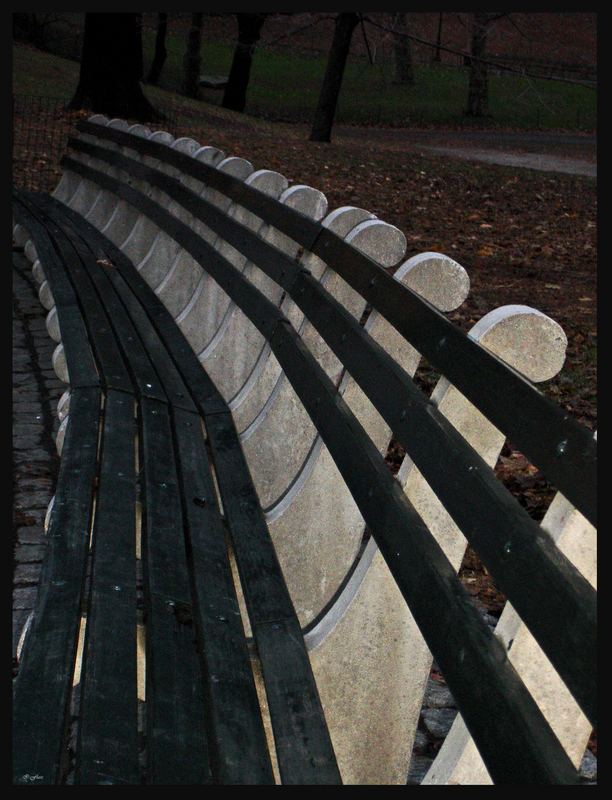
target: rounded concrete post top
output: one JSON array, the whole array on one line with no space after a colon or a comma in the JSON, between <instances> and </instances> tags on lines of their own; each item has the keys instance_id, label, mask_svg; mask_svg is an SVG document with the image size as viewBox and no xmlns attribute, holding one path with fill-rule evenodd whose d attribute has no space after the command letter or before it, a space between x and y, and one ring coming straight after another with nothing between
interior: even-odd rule
<instances>
[{"instance_id":1,"label":"rounded concrete post top","mask_svg":"<svg viewBox=\"0 0 612 800\"><path fill-rule=\"evenodd\" d=\"M218 169L242 180L245 180L254 170L254 168L250 161L239 157L229 156L220 161L217 166Z\"/></svg>"},{"instance_id":2,"label":"rounded concrete post top","mask_svg":"<svg viewBox=\"0 0 612 800\"><path fill-rule=\"evenodd\" d=\"M361 208L349 206L342 206L331 211L321 222L322 226L342 237L345 238L352 229L362 222L369 220L376 219L376 215Z\"/></svg>"},{"instance_id":3,"label":"rounded concrete post top","mask_svg":"<svg viewBox=\"0 0 612 800\"><path fill-rule=\"evenodd\" d=\"M127 131L130 127L128 123L124 120L119 118L113 118L107 123L109 127L112 127L121 130Z\"/></svg>"},{"instance_id":4,"label":"rounded concrete post top","mask_svg":"<svg viewBox=\"0 0 612 800\"><path fill-rule=\"evenodd\" d=\"M88 122L101 125L108 125L110 121L105 115L99 114L95 114L90 117L86 118Z\"/></svg>"},{"instance_id":5,"label":"rounded concrete post top","mask_svg":"<svg viewBox=\"0 0 612 800\"><path fill-rule=\"evenodd\" d=\"M175 141L175 137L172 136L169 132L162 130L157 130L151 134L150 139L151 141L160 143L166 145L170 146Z\"/></svg>"},{"instance_id":6,"label":"rounded concrete post top","mask_svg":"<svg viewBox=\"0 0 612 800\"><path fill-rule=\"evenodd\" d=\"M192 154L193 158L216 167L226 157L224 152L215 147L209 146L201 146L197 151Z\"/></svg>"},{"instance_id":7,"label":"rounded concrete post top","mask_svg":"<svg viewBox=\"0 0 612 800\"><path fill-rule=\"evenodd\" d=\"M137 123L130 126L128 130L129 133L137 136L143 138L150 138L152 132L151 129L146 126L139 123Z\"/></svg>"},{"instance_id":8,"label":"rounded concrete post top","mask_svg":"<svg viewBox=\"0 0 612 800\"><path fill-rule=\"evenodd\" d=\"M261 192L273 197L278 197L281 193L287 189L289 181L281 174L271 170L261 169L250 174L244 182Z\"/></svg>"},{"instance_id":9,"label":"rounded concrete post top","mask_svg":"<svg viewBox=\"0 0 612 800\"><path fill-rule=\"evenodd\" d=\"M454 310L464 302L468 295L470 287L469 277L463 267L457 262L445 255L435 252L425 252L414 256L400 265L394 274L394 278L399 281L424 298L442 312L446 312Z\"/></svg>"},{"instance_id":10,"label":"rounded concrete post top","mask_svg":"<svg viewBox=\"0 0 612 800\"><path fill-rule=\"evenodd\" d=\"M405 254L407 243L404 235L397 227L378 219L369 219L360 223L346 236L345 241L384 267L391 267L396 265Z\"/></svg>"},{"instance_id":11,"label":"rounded concrete post top","mask_svg":"<svg viewBox=\"0 0 612 800\"><path fill-rule=\"evenodd\" d=\"M512 304L497 308L487 314L474 325L467 335L474 339L533 382L539 382L551 379L560 371L565 360L567 344L567 338L561 326L547 315L529 306Z\"/></svg>"},{"instance_id":12,"label":"rounded concrete post top","mask_svg":"<svg viewBox=\"0 0 612 800\"><path fill-rule=\"evenodd\" d=\"M176 139L175 139L171 146L172 148L188 155L192 155L201 148L200 143L189 137L181 137Z\"/></svg>"},{"instance_id":13,"label":"rounded concrete post top","mask_svg":"<svg viewBox=\"0 0 612 800\"><path fill-rule=\"evenodd\" d=\"M283 203L305 215L317 221L323 218L327 212L328 206L328 201L324 194L320 191L312 187L306 185L296 184L285 190L278 199Z\"/></svg>"}]
</instances>

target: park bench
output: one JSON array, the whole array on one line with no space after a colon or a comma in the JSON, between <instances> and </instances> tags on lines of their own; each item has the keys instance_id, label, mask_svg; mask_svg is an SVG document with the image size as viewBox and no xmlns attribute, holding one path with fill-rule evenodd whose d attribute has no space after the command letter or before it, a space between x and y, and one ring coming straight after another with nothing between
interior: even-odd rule
<instances>
[{"instance_id":1,"label":"park bench","mask_svg":"<svg viewBox=\"0 0 612 800\"><path fill-rule=\"evenodd\" d=\"M596 438L538 391L531 382L551 378L562 366L566 342L560 326L529 306L501 306L464 334L443 315L463 303L470 285L463 267L441 254L424 253L401 263L407 243L399 230L361 209L345 206L329 213L322 193L183 137L97 116L78 124L57 190L50 195L14 190L14 240L33 263L50 334L57 342L54 370L70 387L58 404L61 468L47 520L48 547L34 616L22 648L13 704L15 783L148 784L405 783L424 688L434 656L461 712L423 783L579 783L577 767L596 719L594 553ZM492 470L507 437L559 490L540 526L506 490ZM456 575L469 542L509 600L493 634ZM422 355L442 376L430 398L412 381ZM383 458L392 435L408 452L396 478Z\"/></svg>"}]
</instances>

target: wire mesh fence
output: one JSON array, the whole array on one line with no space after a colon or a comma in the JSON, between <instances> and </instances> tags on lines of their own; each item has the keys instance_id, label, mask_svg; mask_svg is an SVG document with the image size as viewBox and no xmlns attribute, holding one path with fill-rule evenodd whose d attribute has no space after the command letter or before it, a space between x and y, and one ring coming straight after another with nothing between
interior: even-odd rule
<instances>
[{"instance_id":1,"label":"wire mesh fence","mask_svg":"<svg viewBox=\"0 0 612 800\"><path fill-rule=\"evenodd\" d=\"M14 95L12 101L13 144L12 161L12 171L13 183L18 187L34 191L52 191L61 176L60 160L66 152L69 137L75 134L75 125L78 120L88 118L93 112L85 110L72 111L67 109L67 100L53 97L24 95ZM176 107L169 105L160 112L159 125L175 135L179 134L178 111ZM139 121L127 114L121 116L131 122Z\"/></svg>"},{"instance_id":2,"label":"wire mesh fence","mask_svg":"<svg viewBox=\"0 0 612 800\"><path fill-rule=\"evenodd\" d=\"M64 100L51 97L13 96L13 181L17 186L31 190L48 191L56 184L60 176L59 161L66 148L66 143L77 119L84 115L80 112L66 112Z\"/></svg>"}]
</instances>

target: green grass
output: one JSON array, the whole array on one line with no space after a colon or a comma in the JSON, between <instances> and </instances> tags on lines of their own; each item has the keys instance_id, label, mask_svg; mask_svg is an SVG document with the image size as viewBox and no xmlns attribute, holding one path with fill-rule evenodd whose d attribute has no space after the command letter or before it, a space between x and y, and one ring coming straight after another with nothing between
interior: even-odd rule
<instances>
[{"instance_id":1,"label":"green grass","mask_svg":"<svg viewBox=\"0 0 612 800\"><path fill-rule=\"evenodd\" d=\"M437 65L416 68L415 85L411 87L394 85L392 64L373 64L355 60L347 64L336 119L343 123L397 125L447 125L476 124L463 115L467 100L468 69ZM489 118L480 123L483 127L550 128L593 130L596 126L596 92L589 88L558 82L530 79L508 74L503 76L491 75L489 81ZM325 68L325 59L275 53L260 47L254 56L247 98L246 112L269 119L308 122L312 120ZM180 90L183 69L184 41L170 36L167 42L168 55L159 86L175 91ZM201 72L205 74L228 75L233 53L232 45L207 43L203 46ZM154 44L154 32L144 32L145 70L151 61ZM222 92L217 90L202 90L202 98L211 103L221 104Z\"/></svg>"},{"instance_id":2,"label":"green grass","mask_svg":"<svg viewBox=\"0 0 612 800\"><path fill-rule=\"evenodd\" d=\"M13 93L17 95L27 95L51 97L67 101L71 99L75 91L79 75L79 63L63 58L16 43L13 47Z\"/></svg>"},{"instance_id":3,"label":"green grass","mask_svg":"<svg viewBox=\"0 0 612 800\"><path fill-rule=\"evenodd\" d=\"M527 79L515 75L489 76L489 117L479 123L464 116L467 94L468 69L443 66L417 67L415 85L410 87L393 84L392 65L353 60L347 64L335 121L350 124L371 124L401 126L462 126L589 130L596 129L596 92L585 87L550 81ZM247 98L246 113L270 120L311 123L325 67L325 59L275 53L262 48L255 52ZM78 63L16 44L14 48L14 89L15 93L71 97L78 77ZM184 40L170 35L167 42L168 54L159 85L162 90L180 92L183 72ZM201 72L205 74L228 75L233 53L232 44L206 43L202 48ZM145 75L151 62L154 43L154 33L146 30L143 37ZM219 105L222 99L222 90L201 90L201 98L209 103ZM157 94L151 87L146 92Z\"/></svg>"}]
</instances>

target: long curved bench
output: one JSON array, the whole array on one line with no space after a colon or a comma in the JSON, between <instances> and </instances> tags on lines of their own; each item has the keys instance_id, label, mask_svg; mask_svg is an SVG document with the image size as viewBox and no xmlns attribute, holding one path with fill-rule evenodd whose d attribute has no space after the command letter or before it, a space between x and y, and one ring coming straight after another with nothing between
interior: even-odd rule
<instances>
[{"instance_id":1,"label":"long curved bench","mask_svg":"<svg viewBox=\"0 0 612 800\"><path fill-rule=\"evenodd\" d=\"M595 631L594 549L596 440L532 386L562 368L566 342L562 329L548 317L526 306L506 306L489 313L466 336L442 315L464 301L470 284L459 263L431 252L406 260L403 234L365 210L345 206L329 213L322 193L188 139L96 116L80 125L54 196L16 194L14 235L33 263L51 335L59 341L53 364L70 389L60 403L62 468L49 521L51 548L40 601L23 653L16 689L16 780L35 772L43 782L148 783L400 783L404 781L433 653L462 714L424 783L576 783L578 764L595 719L594 651ZM507 436L560 491L541 527L535 523L499 482L492 471ZM497 636L491 634L456 576L469 541L510 600ZM429 399L412 382L422 354L444 375ZM392 434L408 452L395 480L383 461ZM79 527L77 558L64 540L65 513L95 520ZM74 766L66 761L71 696L78 744ZM84 629L83 657L77 657L80 623ZM130 532L119 542L117 520ZM42 707L47 725L35 724Z\"/></svg>"}]
</instances>

